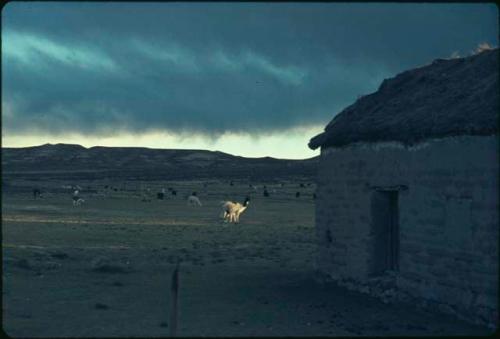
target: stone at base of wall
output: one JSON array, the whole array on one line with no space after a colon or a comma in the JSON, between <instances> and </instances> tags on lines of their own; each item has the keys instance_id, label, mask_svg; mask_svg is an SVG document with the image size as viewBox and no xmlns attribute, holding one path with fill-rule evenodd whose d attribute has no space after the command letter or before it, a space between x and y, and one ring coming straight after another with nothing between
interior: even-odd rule
<instances>
[{"instance_id":1,"label":"stone at base of wall","mask_svg":"<svg viewBox=\"0 0 500 339\"><path fill-rule=\"evenodd\" d=\"M357 281L353 279L345 278L335 278L324 272L317 270L314 277L318 283L334 283L349 290L358 292L378 298L384 303L402 303L411 305L423 310L437 312L450 315L470 323L487 327L494 330L498 329L498 311L487 307L477 307L474 312L460 309L452 305L422 298L416 297L396 287L396 276L390 274L386 276L368 279L365 281Z\"/></svg>"}]
</instances>

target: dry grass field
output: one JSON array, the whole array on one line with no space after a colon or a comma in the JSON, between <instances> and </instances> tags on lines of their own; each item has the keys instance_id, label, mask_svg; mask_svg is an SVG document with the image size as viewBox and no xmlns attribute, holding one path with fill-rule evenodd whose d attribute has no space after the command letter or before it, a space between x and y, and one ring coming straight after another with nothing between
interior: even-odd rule
<instances>
[{"instance_id":1,"label":"dry grass field","mask_svg":"<svg viewBox=\"0 0 500 339\"><path fill-rule=\"evenodd\" d=\"M86 201L82 206L72 206L71 190L61 190L62 182L53 181L42 188L43 199L34 199L30 190L2 192L3 330L12 337L103 337L120 336L157 337L169 335L170 280L176 261L180 261L179 317L178 336L341 336L364 335L429 335L486 334L487 330L466 324L449 317L421 312L404 305L387 305L375 299L315 280L314 257L315 251L313 183L299 188L299 182L254 183L259 186L256 191L245 182L235 181L232 187L228 181L186 182L112 182L96 181L80 184L83 189L81 195ZM220 201L227 199L242 201L247 194L252 199L239 224L222 224ZM195 190L204 206L198 207L187 206L185 197ZM173 187L177 192L176 197L167 192L165 200L157 200L156 193L163 187ZM142 201L141 189L150 188L151 202ZM266 184L271 197L262 197L262 186ZM101 195L105 184L116 187ZM297 191L301 192L300 198L294 197ZM28 188L32 183L20 183Z\"/></svg>"}]
</instances>

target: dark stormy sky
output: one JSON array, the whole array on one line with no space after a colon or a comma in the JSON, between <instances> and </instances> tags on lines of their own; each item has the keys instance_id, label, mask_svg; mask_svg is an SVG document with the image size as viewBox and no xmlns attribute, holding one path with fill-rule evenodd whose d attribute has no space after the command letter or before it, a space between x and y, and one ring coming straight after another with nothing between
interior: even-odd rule
<instances>
[{"instance_id":1,"label":"dark stormy sky","mask_svg":"<svg viewBox=\"0 0 500 339\"><path fill-rule=\"evenodd\" d=\"M13 2L2 9L2 146L26 146L51 142L79 143L86 146L99 145L216 149L239 155L302 158L317 154L307 149L307 141L322 130L332 117L360 96L375 91L382 80L407 69L428 64L434 59L469 55L481 44L498 45L498 12L494 4L312 3L75 3Z\"/></svg>"}]
</instances>

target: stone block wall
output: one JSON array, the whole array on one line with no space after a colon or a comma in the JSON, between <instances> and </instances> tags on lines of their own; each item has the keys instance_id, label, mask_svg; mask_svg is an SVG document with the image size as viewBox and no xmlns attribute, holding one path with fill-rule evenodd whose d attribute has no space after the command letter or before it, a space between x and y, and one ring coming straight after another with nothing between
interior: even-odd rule
<instances>
[{"instance_id":1,"label":"stone block wall","mask_svg":"<svg viewBox=\"0 0 500 339\"><path fill-rule=\"evenodd\" d=\"M360 286L378 278L370 276L374 246L370 204L373 192L378 188L393 189L404 185L406 189L399 191L398 201L399 219L399 271L390 274L392 284L402 298L415 298L475 322L496 326L498 315L498 248L499 234L498 175L498 136L479 137L463 136L429 141L413 147L404 147L399 143L356 144L341 148L322 149L317 181L316 226L318 245L318 268L336 280L358 282Z\"/></svg>"}]
</instances>

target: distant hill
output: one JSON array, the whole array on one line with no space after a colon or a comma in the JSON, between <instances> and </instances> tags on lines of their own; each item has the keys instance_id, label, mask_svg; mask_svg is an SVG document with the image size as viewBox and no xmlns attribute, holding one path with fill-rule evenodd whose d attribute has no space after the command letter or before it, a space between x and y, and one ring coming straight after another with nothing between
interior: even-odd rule
<instances>
[{"instance_id":1,"label":"distant hill","mask_svg":"<svg viewBox=\"0 0 500 339\"><path fill-rule=\"evenodd\" d=\"M295 160L277 159L269 157L257 158L247 158L216 151L195 150L156 149L137 147L103 147L99 146L88 148L79 145L67 144L47 144L39 146L20 148L2 148L2 172L3 178L34 178L42 176L46 178L100 179L105 178L139 179L144 180L172 179L223 178L266 178L292 176L301 176L310 177L315 175L318 161L318 157L302 160Z\"/></svg>"}]
</instances>

